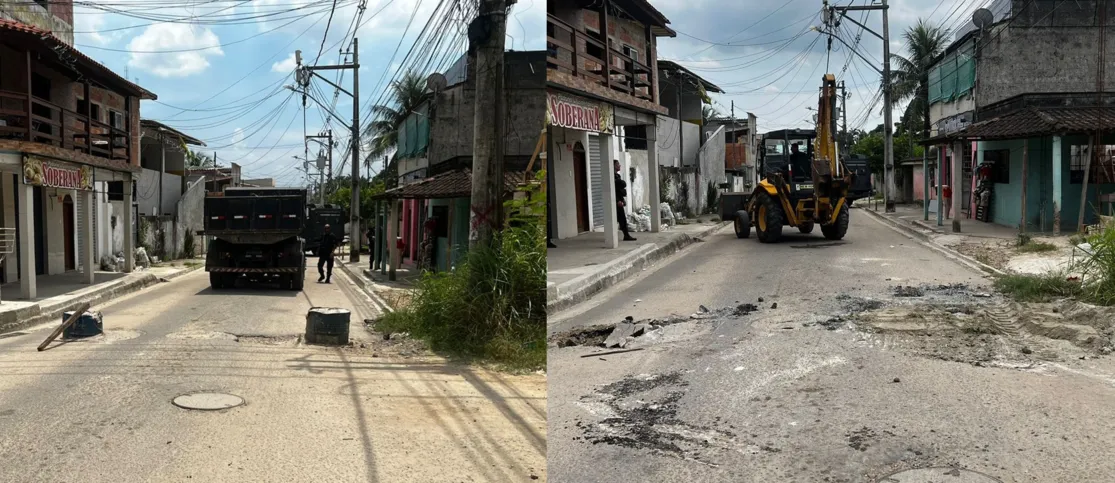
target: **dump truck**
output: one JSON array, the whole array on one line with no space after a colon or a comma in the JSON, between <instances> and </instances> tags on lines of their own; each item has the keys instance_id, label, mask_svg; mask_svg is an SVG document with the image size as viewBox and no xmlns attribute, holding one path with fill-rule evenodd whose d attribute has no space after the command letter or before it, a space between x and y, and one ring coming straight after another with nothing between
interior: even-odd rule
<instances>
[{"instance_id":1,"label":"dump truck","mask_svg":"<svg viewBox=\"0 0 1115 483\"><path fill-rule=\"evenodd\" d=\"M331 231L338 241L343 240L346 235L344 225L346 221L345 211L340 207L329 204L319 205L309 204L308 209L308 216L302 236L306 244L305 249L315 257L319 255L318 250L321 238L325 231L325 225L329 225Z\"/></svg>"},{"instance_id":2,"label":"dump truck","mask_svg":"<svg viewBox=\"0 0 1115 483\"><path fill-rule=\"evenodd\" d=\"M281 287L299 291L303 289L306 266L305 242L302 236L306 221L307 190L294 188L253 188L231 187L220 193L210 193L204 200L204 229L201 234L210 237L205 268L209 274L211 286L214 290L232 288L240 278L263 282L278 282Z\"/></svg>"}]
</instances>

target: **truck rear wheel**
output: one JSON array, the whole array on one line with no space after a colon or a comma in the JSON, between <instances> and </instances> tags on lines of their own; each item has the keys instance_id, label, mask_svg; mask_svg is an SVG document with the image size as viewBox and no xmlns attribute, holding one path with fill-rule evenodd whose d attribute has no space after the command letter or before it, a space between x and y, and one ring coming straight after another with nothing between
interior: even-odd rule
<instances>
[{"instance_id":1,"label":"truck rear wheel","mask_svg":"<svg viewBox=\"0 0 1115 483\"><path fill-rule=\"evenodd\" d=\"M210 272L209 275L211 288L214 290L219 290L225 288L225 286L223 274L215 272Z\"/></svg>"}]
</instances>

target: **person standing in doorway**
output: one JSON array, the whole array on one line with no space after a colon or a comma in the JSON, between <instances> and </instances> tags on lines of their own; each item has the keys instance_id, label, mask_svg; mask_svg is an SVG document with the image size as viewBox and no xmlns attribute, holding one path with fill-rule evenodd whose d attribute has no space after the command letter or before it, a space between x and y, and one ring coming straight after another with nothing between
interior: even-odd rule
<instances>
[{"instance_id":1,"label":"person standing in doorway","mask_svg":"<svg viewBox=\"0 0 1115 483\"><path fill-rule=\"evenodd\" d=\"M942 196L944 205L943 207L944 219L951 219L952 191L951 187L948 185L942 185Z\"/></svg>"},{"instance_id":2,"label":"person standing in doorway","mask_svg":"<svg viewBox=\"0 0 1115 483\"><path fill-rule=\"evenodd\" d=\"M614 160L615 182L615 187L617 204L616 208L617 212L617 217L620 229L624 236L623 241L636 241L636 239L630 235L625 209L625 199L627 194L626 183L620 175L621 165L618 160Z\"/></svg>"},{"instance_id":3,"label":"person standing in doorway","mask_svg":"<svg viewBox=\"0 0 1115 483\"><path fill-rule=\"evenodd\" d=\"M331 275L334 264L334 251L337 246L337 237L332 233L330 225L326 224L324 227L324 232L320 240L319 247L319 259L318 264L319 278L318 282L330 283Z\"/></svg>"},{"instance_id":4,"label":"person standing in doorway","mask_svg":"<svg viewBox=\"0 0 1115 483\"><path fill-rule=\"evenodd\" d=\"M375 247L375 228L374 224L370 224L366 233L366 237L368 241L369 251L369 269L374 269Z\"/></svg>"}]
</instances>

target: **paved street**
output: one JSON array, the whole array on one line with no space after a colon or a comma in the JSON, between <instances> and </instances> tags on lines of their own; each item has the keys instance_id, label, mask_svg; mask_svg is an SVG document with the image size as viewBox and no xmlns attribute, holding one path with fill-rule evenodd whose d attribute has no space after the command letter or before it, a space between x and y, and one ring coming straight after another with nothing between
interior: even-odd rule
<instances>
[{"instance_id":1,"label":"paved street","mask_svg":"<svg viewBox=\"0 0 1115 483\"><path fill-rule=\"evenodd\" d=\"M569 329L624 320L657 319L662 328L631 341L634 352L582 357L605 349L580 345L549 350L549 469L551 482L653 481L676 482L862 482L910 468L958 466L1009 482L1110 481L1115 464L1106 454L1115 441L1110 415L1115 408L1115 366L1108 358L1064 340L1050 340L1007 327L1024 310L991 293L989 279L853 209L850 233L842 242L826 241L820 234L792 235L776 246L736 239L730 228L563 313L550 315L550 330L564 346ZM996 321L1001 330L981 330L975 321ZM690 319L679 322L665 320L673 313ZM1003 310L1016 316L996 318Z\"/></svg>"},{"instance_id":2,"label":"paved street","mask_svg":"<svg viewBox=\"0 0 1115 483\"><path fill-rule=\"evenodd\" d=\"M532 474L546 479L545 378L539 375L513 376L447 362L423 352L413 341L387 341L360 328L364 319L377 315L373 304L340 273L331 285L313 283L317 275L308 276L305 292L246 287L214 293L202 270L96 308L104 313L105 334L89 340L59 343L40 353L35 348L56 324L0 337L0 482L273 481L493 482L529 481ZM304 329L306 311L314 305L354 309L351 348L306 347L297 340ZM197 391L227 392L246 399L244 406L212 412L182 410L170 403L176 396Z\"/></svg>"}]
</instances>

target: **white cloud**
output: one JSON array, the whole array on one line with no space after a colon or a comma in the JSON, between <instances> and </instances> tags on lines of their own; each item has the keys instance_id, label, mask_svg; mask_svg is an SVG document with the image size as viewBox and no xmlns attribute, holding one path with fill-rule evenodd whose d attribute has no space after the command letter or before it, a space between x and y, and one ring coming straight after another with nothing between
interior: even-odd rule
<instances>
[{"instance_id":1,"label":"white cloud","mask_svg":"<svg viewBox=\"0 0 1115 483\"><path fill-rule=\"evenodd\" d=\"M294 71L296 67L296 63L295 54L291 53L287 58L282 61L273 64L271 70L278 73L288 74Z\"/></svg>"},{"instance_id":2,"label":"white cloud","mask_svg":"<svg viewBox=\"0 0 1115 483\"><path fill-rule=\"evenodd\" d=\"M128 49L131 53L129 65L152 73L156 76L166 78L191 76L205 71L209 66L209 57L225 55L219 46L221 41L214 32L206 28L170 23L159 23L148 27L128 44Z\"/></svg>"}]
</instances>

